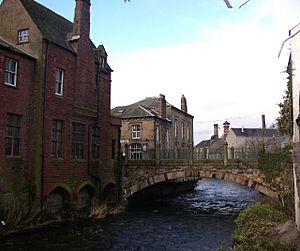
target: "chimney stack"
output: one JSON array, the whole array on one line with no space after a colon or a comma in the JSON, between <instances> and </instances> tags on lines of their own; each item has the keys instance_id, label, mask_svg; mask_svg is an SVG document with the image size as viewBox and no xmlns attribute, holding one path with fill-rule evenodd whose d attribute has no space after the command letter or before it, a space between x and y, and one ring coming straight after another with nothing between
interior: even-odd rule
<instances>
[{"instance_id":1,"label":"chimney stack","mask_svg":"<svg viewBox=\"0 0 300 251\"><path fill-rule=\"evenodd\" d=\"M186 99L184 95L182 95L181 100L181 110L186 113L187 113L187 103Z\"/></svg>"},{"instance_id":2,"label":"chimney stack","mask_svg":"<svg viewBox=\"0 0 300 251\"><path fill-rule=\"evenodd\" d=\"M85 39L88 39L90 35L90 0L75 0L76 2L75 13L74 17L73 30L73 37Z\"/></svg>"},{"instance_id":3,"label":"chimney stack","mask_svg":"<svg viewBox=\"0 0 300 251\"><path fill-rule=\"evenodd\" d=\"M210 138L213 140L214 140L219 138L218 131L218 124L214 124L214 135Z\"/></svg>"},{"instance_id":4,"label":"chimney stack","mask_svg":"<svg viewBox=\"0 0 300 251\"><path fill-rule=\"evenodd\" d=\"M228 135L230 128L230 123L227 121L226 120L223 124L224 135Z\"/></svg>"},{"instance_id":5,"label":"chimney stack","mask_svg":"<svg viewBox=\"0 0 300 251\"><path fill-rule=\"evenodd\" d=\"M159 112L160 116L164 119L166 118L166 103L165 96L162 94L160 94L159 99Z\"/></svg>"},{"instance_id":6,"label":"chimney stack","mask_svg":"<svg viewBox=\"0 0 300 251\"><path fill-rule=\"evenodd\" d=\"M266 129L265 115L264 114L260 117L262 117L262 129Z\"/></svg>"}]
</instances>

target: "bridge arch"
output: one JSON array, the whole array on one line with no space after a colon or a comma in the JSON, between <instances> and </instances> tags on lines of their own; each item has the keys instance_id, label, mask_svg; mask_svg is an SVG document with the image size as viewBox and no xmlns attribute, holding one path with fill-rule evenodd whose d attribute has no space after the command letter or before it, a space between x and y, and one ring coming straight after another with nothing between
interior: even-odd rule
<instances>
[{"instance_id":1,"label":"bridge arch","mask_svg":"<svg viewBox=\"0 0 300 251\"><path fill-rule=\"evenodd\" d=\"M241 170L211 169L213 170L189 171L184 171L180 170L178 171L174 171L157 174L144 178L138 180L126 187L124 187L124 198L126 199L135 193L150 186L160 183L168 181L177 180L184 180L188 178L214 178L233 182L241 185L250 187L263 194L269 197L274 198L278 198L278 195L276 189L270 186L270 185L263 181L260 175L257 175L261 171L253 169L252 172L256 174L256 175L251 175L247 172L242 172Z\"/></svg>"}]
</instances>

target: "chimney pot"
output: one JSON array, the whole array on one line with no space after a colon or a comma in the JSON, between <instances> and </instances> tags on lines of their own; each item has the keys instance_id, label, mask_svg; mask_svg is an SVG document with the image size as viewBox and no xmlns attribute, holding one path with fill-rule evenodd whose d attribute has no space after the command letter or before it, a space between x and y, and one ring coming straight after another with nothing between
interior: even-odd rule
<instances>
[{"instance_id":1,"label":"chimney pot","mask_svg":"<svg viewBox=\"0 0 300 251\"><path fill-rule=\"evenodd\" d=\"M218 124L214 124L214 138L218 139L219 138L218 133Z\"/></svg>"},{"instance_id":2,"label":"chimney pot","mask_svg":"<svg viewBox=\"0 0 300 251\"><path fill-rule=\"evenodd\" d=\"M181 100L181 109L183 112L187 113L187 101L184 95L182 95Z\"/></svg>"},{"instance_id":3,"label":"chimney pot","mask_svg":"<svg viewBox=\"0 0 300 251\"><path fill-rule=\"evenodd\" d=\"M74 17L73 30L73 36L78 36L81 38L88 39L90 34L90 0L75 0L76 2L75 13Z\"/></svg>"},{"instance_id":4,"label":"chimney pot","mask_svg":"<svg viewBox=\"0 0 300 251\"><path fill-rule=\"evenodd\" d=\"M160 94L159 99L159 112L160 116L164 119L166 118L166 103L165 96L162 94Z\"/></svg>"},{"instance_id":5,"label":"chimney pot","mask_svg":"<svg viewBox=\"0 0 300 251\"><path fill-rule=\"evenodd\" d=\"M230 123L226 120L223 124L223 129L224 131L223 130L224 135L227 135L229 133Z\"/></svg>"},{"instance_id":6,"label":"chimney pot","mask_svg":"<svg viewBox=\"0 0 300 251\"><path fill-rule=\"evenodd\" d=\"M262 129L266 129L265 115L263 113L262 118Z\"/></svg>"}]
</instances>

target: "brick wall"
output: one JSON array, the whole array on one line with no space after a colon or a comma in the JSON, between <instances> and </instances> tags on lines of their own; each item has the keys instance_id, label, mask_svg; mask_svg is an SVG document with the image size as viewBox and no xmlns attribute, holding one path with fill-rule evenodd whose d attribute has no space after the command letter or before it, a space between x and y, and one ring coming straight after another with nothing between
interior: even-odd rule
<instances>
[{"instance_id":1,"label":"brick wall","mask_svg":"<svg viewBox=\"0 0 300 251\"><path fill-rule=\"evenodd\" d=\"M0 198L6 198L5 195L20 199L23 203L28 204L30 185L32 178L32 166L29 161L32 157L32 152L30 149L32 141L31 140L33 132L31 125L32 123L32 102L33 80L33 73L35 61L34 59L14 53L0 46L0 133ZM21 120L20 137L21 141L20 148L20 156L13 157L5 156L5 135L6 129L7 113L13 113L21 116ZM5 59L8 57L18 62L16 87L12 87L4 84L5 68Z\"/></svg>"}]
</instances>

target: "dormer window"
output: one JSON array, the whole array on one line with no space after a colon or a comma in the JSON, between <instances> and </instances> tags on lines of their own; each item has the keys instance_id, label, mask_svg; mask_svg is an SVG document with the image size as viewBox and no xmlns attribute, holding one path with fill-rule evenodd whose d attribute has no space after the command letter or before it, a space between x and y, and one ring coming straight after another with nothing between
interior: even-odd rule
<instances>
[{"instance_id":1,"label":"dormer window","mask_svg":"<svg viewBox=\"0 0 300 251\"><path fill-rule=\"evenodd\" d=\"M29 30L28 28L26 29L22 29L18 31L18 43L25 43L29 42Z\"/></svg>"},{"instance_id":2,"label":"dormer window","mask_svg":"<svg viewBox=\"0 0 300 251\"><path fill-rule=\"evenodd\" d=\"M101 68L105 68L106 62L106 58L104 56L100 56L100 66Z\"/></svg>"}]
</instances>

